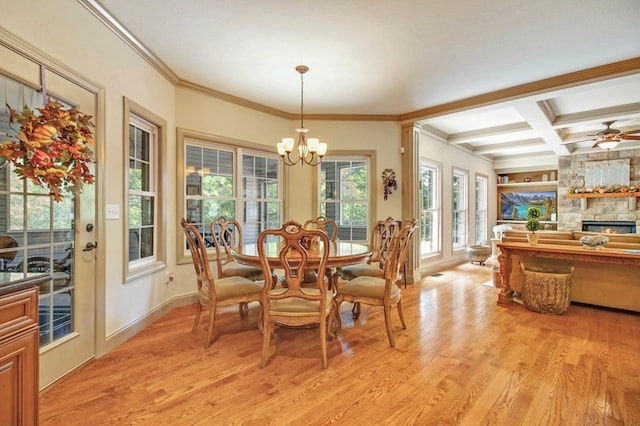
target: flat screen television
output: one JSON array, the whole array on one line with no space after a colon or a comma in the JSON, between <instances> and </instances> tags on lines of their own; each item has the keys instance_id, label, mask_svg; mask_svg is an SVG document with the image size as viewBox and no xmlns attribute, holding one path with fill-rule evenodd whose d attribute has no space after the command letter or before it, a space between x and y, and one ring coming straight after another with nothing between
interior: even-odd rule
<instances>
[{"instance_id":1,"label":"flat screen television","mask_svg":"<svg viewBox=\"0 0 640 426\"><path fill-rule=\"evenodd\" d=\"M503 220L527 220L526 216L526 212L529 207L534 206L538 207L542 212L541 220L551 220L551 214L557 212L557 192L553 191L540 191L536 192L503 192L500 196L500 218Z\"/></svg>"}]
</instances>

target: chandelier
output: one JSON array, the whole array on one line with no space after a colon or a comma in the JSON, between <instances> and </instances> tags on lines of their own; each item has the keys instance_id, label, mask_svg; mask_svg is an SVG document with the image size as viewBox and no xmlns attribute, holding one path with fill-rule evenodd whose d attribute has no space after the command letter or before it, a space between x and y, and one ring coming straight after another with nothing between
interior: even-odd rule
<instances>
[{"instance_id":1,"label":"chandelier","mask_svg":"<svg viewBox=\"0 0 640 426\"><path fill-rule=\"evenodd\" d=\"M303 113L304 99L303 76L309 69L306 65L300 65L295 68L301 77L301 105L300 110L301 122L300 127L295 130L299 135L296 143L293 138L283 138L281 142L277 144L277 150L284 164L288 166L292 166L300 163L302 167L306 164L313 166L317 166L321 161L327 150L327 144L319 142L317 138L306 138L309 129L304 127L304 117Z\"/></svg>"}]
</instances>

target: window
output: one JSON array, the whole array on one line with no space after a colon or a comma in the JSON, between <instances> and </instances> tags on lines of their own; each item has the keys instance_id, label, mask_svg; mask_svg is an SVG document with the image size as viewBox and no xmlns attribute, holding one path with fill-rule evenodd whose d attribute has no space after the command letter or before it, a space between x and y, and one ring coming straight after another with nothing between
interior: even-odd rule
<instances>
[{"instance_id":1,"label":"window","mask_svg":"<svg viewBox=\"0 0 640 426\"><path fill-rule=\"evenodd\" d=\"M420 250L421 258L440 253L441 248L440 229L440 194L439 185L440 167L436 164L424 161L421 163L420 178L421 204L420 231Z\"/></svg>"},{"instance_id":2,"label":"window","mask_svg":"<svg viewBox=\"0 0 640 426\"><path fill-rule=\"evenodd\" d=\"M279 157L249 150L242 147L219 144L207 141L185 138L184 143L185 166L184 173L184 195L185 203L183 216L190 222L197 224L207 244L214 247L208 224L222 216L237 220L242 224L243 236L243 243L255 243L260 232L266 229L280 226L282 206ZM183 249L186 253L186 240Z\"/></svg>"},{"instance_id":3,"label":"window","mask_svg":"<svg viewBox=\"0 0 640 426\"><path fill-rule=\"evenodd\" d=\"M369 160L365 157L325 157L318 168L319 178L319 214L336 221L339 229L338 239L348 241L367 242L369 235L368 229L370 204L369 199Z\"/></svg>"},{"instance_id":4,"label":"window","mask_svg":"<svg viewBox=\"0 0 640 426\"><path fill-rule=\"evenodd\" d=\"M454 169L452 185L453 195L452 199L453 203L453 224L452 237L454 250L466 247L467 243L467 172L458 169Z\"/></svg>"},{"instance_id":5,"label":"window","mask_svg":"<svg viewBox=\"0 0 640 426\"><path fill-rule=\"evenodd\" d=\"M487 235L487 210L488 204L487 200L488 178L485 176L476 175L475 206L475 240L476 244L485 244L488 242Z\"/></svg>"},{"instance_id":6,"label":"window","mask_svg":"<svg viewBox=\"0 0 640 426\"><path fill-rule=\"evenodd\" d=\"M135 115L131 115L129 121L129 158L128 191L128 259L131 267L141 266L156 260L158 224L156 213L158 209L157 194L157 141L158 127Z\"/></svg>"},{"instance_id":7,"label":"window","mask_svg":"<svg viewBox=\"0 0 640 426\"><path fill-rule=\"evenodd\" d=\"M242 173L243 189L242 193L243 209L243 236L244 242L255 243L260 232L269 228L276 228L281 226L281 203L279 197L280 192L279 173L280 158L271 158L259 155L244 153L242 157Z\"/></svg>"}]
</instances>

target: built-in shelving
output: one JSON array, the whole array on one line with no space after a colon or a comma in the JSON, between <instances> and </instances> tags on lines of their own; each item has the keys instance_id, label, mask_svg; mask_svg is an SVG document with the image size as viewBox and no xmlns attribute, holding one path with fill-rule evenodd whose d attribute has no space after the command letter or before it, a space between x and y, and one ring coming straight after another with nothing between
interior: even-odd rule
<instances>
[{"instance_id":1,"label":"built-in shelving","mask_svg":"<svg viewBox=\"0 0 640 426\"><path fill-rule=\"evenodd\" d=\"M527 220L513 219L504 219L501 217L501 196L503 193L516 192L553 192L557 193L558 187L558 182L556 178L558 174L556 169L545 169L543 170L536 170L501 173L497 171L498 182L497 183L497 208L498 216L496 222L499 224L513 224L519 227L525 225ZM540 220L543 229L557 229L558 222L555 220ZM551 210L552 218L556 218L555 211Z\"/></svg>"},{"instance_id":2,"label":"built-in shelving","mask_svg":"<svg viewBox=\"0 0 640 426\"><path fill-rule=\"evenodd\" d=\"M500 184L497 185L498 188L517 187L533 187L544 186L557 187L558 181L538 181L534 182L532 181L530 182L520 182Z\"/></svg>"}]
</instances>

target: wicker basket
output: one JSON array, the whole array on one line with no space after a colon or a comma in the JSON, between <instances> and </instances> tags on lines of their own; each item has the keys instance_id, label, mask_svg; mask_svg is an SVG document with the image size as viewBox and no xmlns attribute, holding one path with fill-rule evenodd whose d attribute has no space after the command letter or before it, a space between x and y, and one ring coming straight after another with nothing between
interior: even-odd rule
<instances>
[{"instance_id":1,"label":"wicker basket","mask_svg":"<svg viewBox=\"0 0 640 426\"><path fill-rule=\"evenodd\" d=\"M534 267L526 267L520 262L520 267L522 274L522 300L527 309L538 313L555 314L564 314L568 309L570 302L570 289L571 277L573 270L573 266L568 266L566 271L556 271L540 270Z\"/></svg>"}]
</instances>

